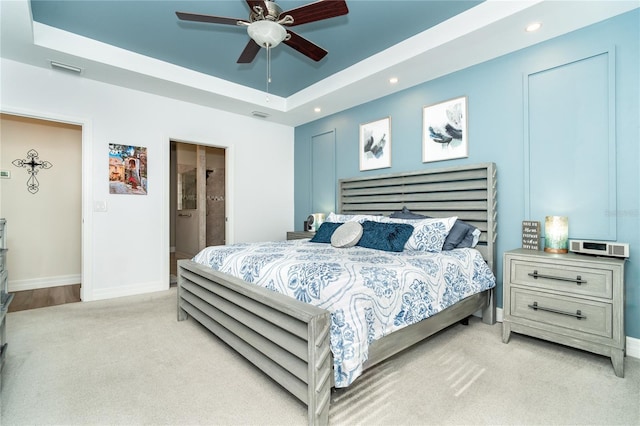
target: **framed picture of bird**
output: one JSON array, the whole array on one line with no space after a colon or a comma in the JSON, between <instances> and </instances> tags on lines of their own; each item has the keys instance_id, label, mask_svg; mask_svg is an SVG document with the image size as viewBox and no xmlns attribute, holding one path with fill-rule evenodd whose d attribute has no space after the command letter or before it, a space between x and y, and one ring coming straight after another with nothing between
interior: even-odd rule
<instances>
[{"instance_id":1,"label":"framed picture of bird","mask_svg":"<svg viewBox=\"0 0 640 426\"><path fill-rule=\"evenodd\" d=\"M360 171L370 170L391 167L391 117L386 117L381 119L360 125L360 141L359 145Z\"/></svg>"},{"instance_id":2,"label":"framed picture of bird","mask_svg":"<svg viewBox=\"0 0 640 426\"><path fill-rule=\"evenodd\" d=\"M423 162L431 162L468 157L467 101L467 97L463 96L428 106L423 107Z\"/></svg>"}]
</instances>

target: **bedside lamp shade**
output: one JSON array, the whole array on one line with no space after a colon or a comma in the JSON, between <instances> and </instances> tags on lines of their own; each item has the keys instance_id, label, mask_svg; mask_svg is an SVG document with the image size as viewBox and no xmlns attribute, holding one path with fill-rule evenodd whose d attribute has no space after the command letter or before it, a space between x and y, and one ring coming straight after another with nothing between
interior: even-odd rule
<instances>
[{"instance_id":1,"label":"bedside lamp shade","mask_svg":"<svg viewBox=\"0 0 640 426\"><path fill-rule=\"evenodd\" d=\"M325 218L325 214L323 213L314 213L310 215L309 215L306 222L306 227L307 225L308 229L304 229L311 232L315 232L319 229L320 225L324 222Z\"/></svg>"},{"instance_id":2,"label":"bedside lamp shade","mask_svg":"<svg viewBox=\"0 0 640 426\"><path fill-rule=\"evenodd\" d=\"M563 216L546 216L545 221L545 238L544 251L552 253L568 253L568 218Z\"/></svg>"}]
</instances>

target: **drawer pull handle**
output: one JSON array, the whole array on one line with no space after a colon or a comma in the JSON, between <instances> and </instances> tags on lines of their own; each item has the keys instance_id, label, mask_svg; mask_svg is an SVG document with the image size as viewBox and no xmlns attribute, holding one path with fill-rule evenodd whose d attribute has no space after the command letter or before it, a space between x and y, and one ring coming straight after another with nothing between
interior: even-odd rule
<instances>
[{"instance_id":1,"label":"drawer pull handle","mask_svg":"<svg viewBox=\"0 0 640 426\"><path fill-rule=\"evenodd\" d=\"M537 270L535 270L531 273L527 274L535 279L539 278L543 278L557 280L561 281L574 282L578 285L585 284L587 283L587 281L582 279L581 275L577 275L575 279L572 278L560 277L549 275L539 274Z\"/></svg>"},{"instance_id":2,"label":"drawer pull handle","mask_svg":"<svg viewBox=\"0 0 640 426\"><path fill-rule=\"evenodd\" d=\"M588 318L584 315L582 315L581 310L576 310L576 313L568 312L550 308L543 307L538 305L538 302L533 302L533 304L532 305L528 305L528 307L536 311L539 310L558 314L575 317L578 320L585 319Z\"/></svg>"}]
</instances>

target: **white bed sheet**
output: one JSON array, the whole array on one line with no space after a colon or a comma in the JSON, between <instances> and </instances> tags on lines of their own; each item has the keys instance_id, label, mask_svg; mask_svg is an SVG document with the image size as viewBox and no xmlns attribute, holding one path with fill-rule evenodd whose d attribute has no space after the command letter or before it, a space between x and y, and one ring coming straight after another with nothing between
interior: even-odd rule
<instances>
[{"instance_id":1,"label":"white bed sheet","mask_svg":"<svg viewBox=\"0 0 640 426\"><path fill-rule=\"evenodd\" d=\"M435 253L412 251L396 253L358 247L334 248L330 244L316 243L305 239L299 240L207 247L194 257L194 261L212 268L327 310L331 312L331 346L334 362L335 387L346 387L362 373L370 343L392 332L431 316L467 297L495 286L495 277L477 250L468 248Z\"/></svg>"}]
</instances>

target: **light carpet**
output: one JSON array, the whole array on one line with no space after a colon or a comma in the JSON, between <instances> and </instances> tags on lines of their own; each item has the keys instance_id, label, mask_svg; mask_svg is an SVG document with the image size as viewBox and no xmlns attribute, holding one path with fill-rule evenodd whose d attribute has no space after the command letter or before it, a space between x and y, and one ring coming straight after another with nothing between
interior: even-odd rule
<instances>
[{"instance_id":1,"label":"light carpet","mask_svg":"<svg viewBox=\"0 0 640 426\"><path fill-rule=\"evenodd\" d=\"M194 321L176 321L176 288L163 292L102 301L70 304L7 314L8 357L3 371L0 425L299 425L306 424L306 407ZM640 425L640 359L625 358L625 378L616 377L608 358L512 333L510 344L501 343L501 325L488 326L473 317L469 326L455 325L367 372L349 388L332 392L330 423L336 425L482 425L603 424Z\"/></svg>"}]
</instances>

